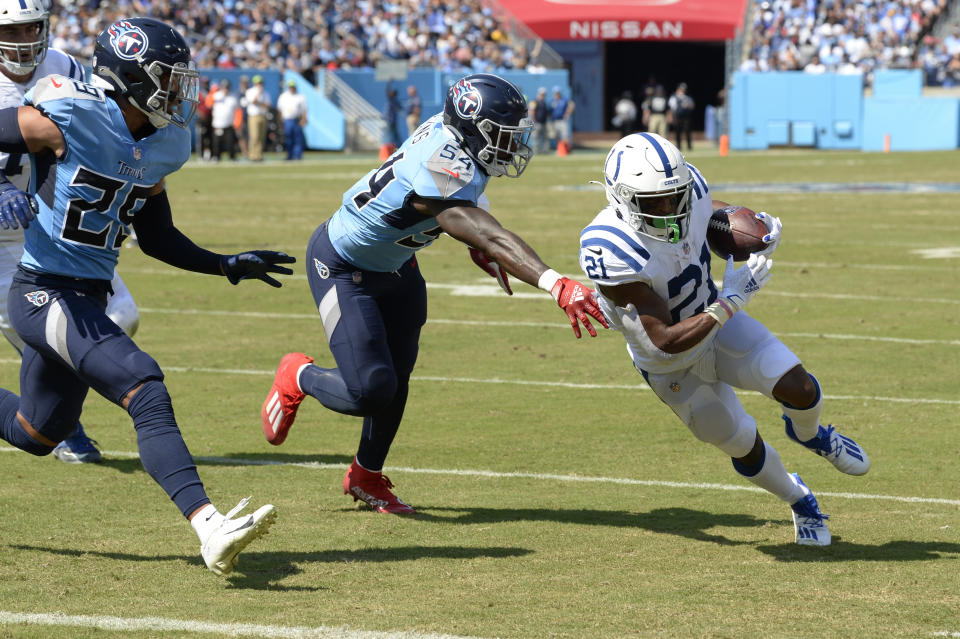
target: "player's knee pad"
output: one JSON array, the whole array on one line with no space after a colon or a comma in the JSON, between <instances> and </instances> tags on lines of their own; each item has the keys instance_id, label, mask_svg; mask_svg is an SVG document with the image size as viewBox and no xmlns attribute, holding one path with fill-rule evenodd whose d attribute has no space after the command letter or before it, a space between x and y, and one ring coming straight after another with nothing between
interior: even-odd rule
<instances>
[{"instance_id":1,"label":"player's knee pad","mask_svg":"<svg viewBox=\"0 0 960 639\"><path fill-rule=\"evenodd\" d=\"M800 363L799 358L761 323L744 313L737 313L721 329L717 334L717 358L716 367L718 378L726 383L738 388L760 392L772 398L772 389L784 374Z\"/></svg>"},{"instance_id":2,"label":"player's knee pad","mask_svg":"<svg viewBox=\"0 0 960 639\"><path fill-rule=\"evenodd\" d=\"M692 407L686 421L689 429L700 440L715 446L731 457L743 457L753 448L757 432L755 420L746 413L738 403L734 405L711 392L708 387L702 387L700 396Z\"/></svg>"},{"instance_id":3,"label":"player's knee pad","mask_svg":"<svg viewBox=\"0 0 960 639\"><path fill-rule=\"evenodd\" d=\"M398 388L398 381L396 372L387 366L376 366L365 372L362 382L362 387L356 395L356 402L358 406L358 412L363 415L375 414L390 404L396 395Z\"/></svg>"},{"instance_id":4,"label":"player's knee pad","mask_svg":"<svg viewBox=\"0 0 960 639\"><path fill-rule=\"evenodd\" d=\"M106 313L110 319L120 327L128 336L133 337L139 326L140 317L138 308L128 290L125 287L109 298Z\"/></svg>"}]
</instances>

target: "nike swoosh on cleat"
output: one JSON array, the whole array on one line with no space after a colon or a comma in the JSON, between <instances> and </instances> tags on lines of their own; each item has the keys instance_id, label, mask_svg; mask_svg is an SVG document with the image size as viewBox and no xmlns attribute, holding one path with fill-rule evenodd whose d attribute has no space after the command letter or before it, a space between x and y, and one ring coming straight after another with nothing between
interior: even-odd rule
<instances>
[{"instance_id":1,"label":"nike swoosh on cleat","mask_svg":"<svg viewBox=\"0 0 960 639\"><path fill-rule=\"evenodd\" d=\"M455 178L459 178L460 174L459 175L459 171L455 172L448 169L444 167L443 170L453 177Z\"/></svg>"},{"instance_id":2,"label":"nike swoosh on cleat","mask_svg":"<svg viewBox=\"0 0 960 639\"><path fill-rule=\"evenodd\" d=\"M252 526L254 522L251 515L243 524L232 530L227 531L223 534L230 534L238 532Z\"/></svg>"}]
</instances>

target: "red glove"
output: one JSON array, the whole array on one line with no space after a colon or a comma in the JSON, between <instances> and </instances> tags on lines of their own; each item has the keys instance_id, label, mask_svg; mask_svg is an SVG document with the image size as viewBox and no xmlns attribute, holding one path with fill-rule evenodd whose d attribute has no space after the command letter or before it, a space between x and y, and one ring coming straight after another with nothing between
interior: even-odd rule
<instances>
[{"instance_id":1,"label":"red glove","mask_svg":"<svg viewBox=\"0 0 960 639\"><path fill-rule=\"evenodd\" d=\"M575 335L578 339L582 336L578 321L582 323L592 337L596 337L597 333L587 317L587 313L600 322L603 327L609 328L606 320L597 305L593 290L587 288L579 282L562 276L552 287L551 292L560 307L567 315Z\"/></svg>"},{"instance_id":2,"label":"red glove","mask_svg":"<svg viewBox=\"0 0 960 639\"><path fill-rule=\"evenodd\" d=\"M498 284L505 290L508 295L513 295L509 282L507 274L501 266L496 262L492 260L484 253L478 249L469 246L469 252L471 257L475 264L497 280Z\"/></svg>"}]
</instances>

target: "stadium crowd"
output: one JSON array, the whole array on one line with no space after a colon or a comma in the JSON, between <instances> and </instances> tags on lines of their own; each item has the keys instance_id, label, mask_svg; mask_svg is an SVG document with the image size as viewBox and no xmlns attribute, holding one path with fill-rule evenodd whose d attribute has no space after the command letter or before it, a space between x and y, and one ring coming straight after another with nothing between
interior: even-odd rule
<instances>
[{"instance_id":1,"label":"stadium crowd","mask_svg":"<svg viewBox=\"0 0 960 639\"><path fill-rule=\"evenodd\" d=\"M948 0L757 0L747 57L740 68L745 71L800 70L810 73L863 73L867 84L871 82L873 70L891 68L924 68L926 83L932 85L960 85L960 27L950 36L941 41L930 35L931 28L947 8Z\"/></svg>"},{"instance_id":2,"label":"stadium crowd","mask_svg":"<svg viewBox=\"0 0 960 639\"><path fill-rule=\"evenodd\" d=\"M84 60L90 60L96 35L103 24L128 15L148 15L171 23L186 34L199 68L281 68L298 72L311 80L317 70L372 67L379 59L408 60L411 67L430 67L446 71L487 72L509 69L536 70L524 46L511 40L493 13L478 0L387 0L379 2L360 0L199 0L188 3L165 0L120 0L112 3L95 0L59 0L51 19L52 44Z\"/></svg>"}]
</instances>

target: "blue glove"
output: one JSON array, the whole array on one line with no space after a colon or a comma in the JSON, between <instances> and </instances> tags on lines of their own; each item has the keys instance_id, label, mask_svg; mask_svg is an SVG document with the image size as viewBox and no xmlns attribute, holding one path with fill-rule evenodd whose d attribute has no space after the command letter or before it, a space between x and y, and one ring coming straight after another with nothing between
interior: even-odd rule
<instances>
[{"instance_id":1,"label":"blue glove","mask_svg":"<svg viewBox=\"0 0 960 639\"><path fill-rule=\"evenodd\" d=\"M0 172L0 227L5 230L10 229L27 228L38 212L37 204L33 197L13 185L4 175Z\"/></svg>"},{"instance_id":2,"label":"blue glove","mask_svg":"<svg viewBox=\"0 0 960 639\"><path fill-rule=\"evenodd\" d=\"M231 283L235 285L242 280L253 277L261 280L274 287L282 287L281 283L266 273L292 274L293 270L276 265L280 264L295 263L297 259L284 253L264 250L253 250L234 255L222 256L220 262L221 270Z\"/></svg>"}]
</instances>

